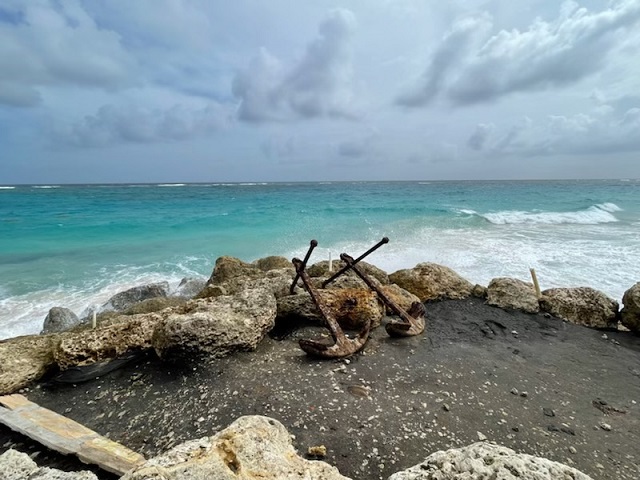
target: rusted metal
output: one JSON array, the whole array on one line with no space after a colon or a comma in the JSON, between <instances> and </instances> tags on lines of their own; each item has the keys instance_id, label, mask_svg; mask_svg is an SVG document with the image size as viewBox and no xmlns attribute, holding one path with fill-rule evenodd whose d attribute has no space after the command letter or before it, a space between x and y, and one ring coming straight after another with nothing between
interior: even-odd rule
<instances>
[{"instance_id":1,"label":"rusted metal","mask_svg":"<svg viewBox=\"0 0 640 480\"><path fill-rule=\"evenodd\" d=\"M421 334L424 330L425 326L425 310L424 305L420 302L414 302L411 306L408 312L403 309L384 293L384 291L356 266L357 261L347 254L343 252L339 257L346 263L346 267L353 270L368 287L377 293L378 296L386 306L394 312L402 321L394 321L387 323L386 328L387 333L392 336L413 336Z\"/></svg>"},{"instance_id":2,"label":"rusted metal","mask_svg":"<svg viewBox=\"0 0 640 480\"><path fill-rule=\"evenodd\" d=\"M333 313L316 290L305 270L306 264L310 253L309 251L304 261L297 258L291 259L296 271L296 277L301 279L305 289L309 294L312 300L324 318L329 329L334 342L332 345L324 343L319 341L307 339L301 339L299 342L300 348L310 355L326 358L338 358L352 355L363 348L368 338L372 322L370 318L355 338L349 338L344 332L337 321ZM310 251L316 246L313 244Z\"/></svg>"},{"instance_id":3,"label":"rusted metal","mask_svg":"<svg viewBox=\"0 0 640 480\"><path fill-rule=\"evenodd\" d=\"M301 262L301 270L304 270L312 252L318 244L317 240L313 239L310 242L310 246L304 258ZM295 288L299 278L300 278L300 274L298 273L298 269L296 266L296 275L291 285L290 290L290 294L294 294Z\"/></svg>"},{"instance_id":4,"label":"rusted metal","mask_svg":"<svg viewBox=\"0 0 640 480\"><path fill-rule=\"evenodd\" d=\"M388 237L383 237L379 242L360 256L357 259L353 260L353 265L355 265L383 245L389 242ZM322 287L324 288L333 281L341 275L345 273L353 267L352 265L347 264L328 279L323 282Z\"/></svg>"}]
</instances>

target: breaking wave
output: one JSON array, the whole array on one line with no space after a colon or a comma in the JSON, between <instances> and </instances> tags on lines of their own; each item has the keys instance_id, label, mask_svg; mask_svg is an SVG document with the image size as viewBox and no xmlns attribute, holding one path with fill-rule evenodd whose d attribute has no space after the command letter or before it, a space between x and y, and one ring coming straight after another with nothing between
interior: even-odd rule
<instances>
[{"instance_id":1,"label":"breaking wave","mask_svg":"<svg viewBox=\"0 0 640 480\"><path fill-rule=\"evenodd\" d=\"M613 203L604 203L595 205L583 210L570 212L547 212L525 211L510 210L481 214L472 210L465 210L460 213L476 215L483 218L489 222L496 225L521 224L547 224L551 225L564 224L571 224L592 225L617 222L619 221L613 213L623 210Z\"/></svg>"}]
</instances>

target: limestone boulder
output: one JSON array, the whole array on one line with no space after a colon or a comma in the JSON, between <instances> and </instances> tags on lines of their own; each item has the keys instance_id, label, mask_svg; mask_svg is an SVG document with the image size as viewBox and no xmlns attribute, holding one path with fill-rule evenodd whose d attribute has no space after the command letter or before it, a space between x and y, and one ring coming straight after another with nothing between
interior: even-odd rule
<instances>
[{"instance_id":1,"label":"limestone boulder","mask_svg":"<svg viewBox=\"0 0 640 480\"><path fill-rule=\"evenodd\" d=\"M41 334L46 334L62 332L70 329L82 323L76 314L68 308L60 307L52 307L49 311L44 320L43 327Z\"/></svg>"},{"instance_id":2,"label":"limestone boulder","mask_svg":"<svg viewBox=\"0 0 640 480\"><path fill-rule=\"evenodd\" d=\"M0 455L0 479L7 480L98 480L97 476L93 473L88 471L70 472L66 472L51 468L45 467L39 467L27 454L11 449Z\"/></svg>"},{"instance_id":3,"label":"limestone boulder","mask_svg":"<svg viewBox=\"0 0 640 480\"><path fill-rule=\"evenodd\" d=\"M265 260L260 269L257 264L250 264L233 257L224 256L217 259L214 270L205 287L195 298L211 298L226 295L235 295L247 289L267 288L277 297L287 294L295 274L294 269L289 267L275 268L277 260Z\"/></svg>"},{"instance_id":4,"label":"limestone boulder","mask_svg":"<svg viewBox=\"0 0 640 480\"><path fill-rule=\"evenodd\" d=\"M415 295L422 301L442 299L461 299L469 297L473 291L474 285L459 275L451 269L447 267L432 263L420 263L412 269L400 270L389 275L389 280Z\"/></svg>"},{"instance_id":5,"label":"limestone boulder","mask_svg":"<svg viewBox=\"0 0 640 480\"><path fill-rule=\"evenodd\" d=\"M141 466L125 474L120 480L140 480L163 479L181 480L204 479L231 480L250 480L263 479L348 480L334 467L322 461L309 461L299 456L292 445L291 437L283 425L276 420L261 416L242 416L227 428L214 436L189 441L179 445L159 456L151 459Z\"/></svg>"},{"instance_id":6,"label":"limestone boulder","mask_svg":"<svg viewBox=\"0 0 640 480\"><path fill-rule=\"evenodd\" d=\"M514 278L499 277L492 279L487 288L487 304L502 308L520 310L529 313L536 313L540 311L539 302L533 284Z\"/></svg>"},{"instance_id":7,"label":"limestone boulder","mask_svg":"<svg viewBox=\"0 0 640 480\"><path fill-rule=\"evenodd\" d=\"M128 290L119 293L110 298L106 303L101 306L101 311L107 311L112 310L120 312L125 310L135 304L151 298L166 297L169 291L169 286L168 282L161 282L157 283L134 287Z\"/></svg>"},{"instance_id":8,"label":"limestone boulder","mask_svg":"<svg viewBox=\"0 0 640 480\"><path fill-rule=\"evenodd\" d=\"M630 330L636 332L640 332L640 282L638 282L624 293L622 301L623 305L623 308L621 312L621 323Z\"/></svg>"},{"instance_id":9,"label":"limestone boulder","mask_svg":"<svg viewBox=\"0 0 640 480\"><path fill-rule=\"evenodd\" d=\"M235 351L254 350L266 333L274 327L276 315L276 298L268 288L249 288L235 295L224 295L214 298L194 300L187 307L166 316L155 328L152 343L156 352L161 358L169 360L192 359L199 356L221 357Z\"/></svg>"},{"instance_id":10,"label":"limestone boulder","mask_svg":"<svg viewBox=\"0 0 640 480\"><path fill-rule=\"evenodd\" d=\"M58 335L33 335L13 338L8 340L0 341L0 395L9 394L14 392L43 376L47 371L55 365L54 353L58 340Z\"/></svg>"},{"instance_id":11,"label":"limestone boulder","mask_svg":"<svg viewBox=\"0 0 640 480\"><path fill-rule=\"evenodd\" d=\"M415 295L395 284L390 284L388 285L384 285L380 287L384 294L392 300L397 305L406 311L408 311L414 302L420 302L420 299ZM387 315L393 315L396 313L387 307L386 312Z\"/></svg>"},{"instance_id":12,"label":"limestone boulder","mask_svg":"<svg viewBox=\"0 0 640 480\"><path fill-rule=\"evenodd\" d=\"M170 308L182 306L187 304L187 299L179 297L159 297L155 298L151 298L135 304L120 313L123 315L134 315L157 312ZM114 318L113 314L109 315L108 314L113 312L104 312L108 315L102 314L99 314L98 319L101 323L108 318Z\"/></svg>"},{"instance_id":13,"label":"limestone boulder","mask_svg":"<svg viewBox=\"0 0 640 480\"><path fill-rule=\"evenodd\" d=\"M261 258L251 263L259 269L266 272L272 270L286 269L295 270L291 260L281 256L267 256L269 257Z\"/></svg>"},{"instance_id":14,"label":"limestone boulder","mask_svg":"<svg viewBox=\"0 0 640 480\"><path fill-rule=\"evenodd\" d=\"M392 475L388 480L481 480L488 479L511 480L556 480L560 479L583 480L592 480L592 478L572 467L540 457L526 454L520 454L508 448L487 442L479 442L466 447L436 452L430 455L420 464Z\"/></svg>"},{"instance_id":15,"label":"limestone boulder","mask_svg":"<svg viewBox=\"0 0 640 480\"><path fill-rule=\"evenodd\" d=\"M617 328L617 323L619 306L618 302L599 291L589 287L577 287L575 288L556 288L544 290L540 301L541 310L575 324L595 328Z\"/></svg>"},{"instance_id":16,"label":"limestone boulder","mask_svg":"<svg viewBox=\"0 0 640 480\"><path fill-rule=\"evenodd\" d=\"M204 289L207 283L207 279L200 277L184 277L181 281L177 287L172 293L172 297L173 296L185 299L191 299Z\"/></svg>"},{"instance_id":17,"label":"limestone boulder","mask_svg":"<svg viewBox=\"0 0 640 480\"><path fill-rule=\"evenodd\" d=\"M379 301L375 292L365 289L341 289L319 290L317 292L343 328L349 330L359 330L370 320L374 328L380 325L384 310ZM319 311L306 292L282 297L277 300L277 323L293 325L300 322L323 322L322 317Z\"/></svg>"},{"instance_id":18,"label":"limestone boulder","mask_svg":"<svg viewBox=\"0 0 640 480\"><path fill-rule=\"evenodd\" d=\"M144 350L151 348L151 340L155 326L163 317L161 313L146 314L117 317L109 320L108 324L103 324L99 328L67 333L60 336L60 340L54 351L54 358L61 370L76 366L83 366L116 358L126 353Z\"/></svg>"},{"instance_id":19,"label":"limestone boulder","mask_svg":"<svg viewBox=\"0 0 640 480\"><path fill-rule=\"evenodd\" d=\"M233 280L241 279L245 280L253 278L259 278L264 275L264 271L257 267L258 266L247 263L237 258L228 256L222 256L217 259L212 273L207 283L214 285L221 285L229 282Z\"/></svg>"}]
</instances>

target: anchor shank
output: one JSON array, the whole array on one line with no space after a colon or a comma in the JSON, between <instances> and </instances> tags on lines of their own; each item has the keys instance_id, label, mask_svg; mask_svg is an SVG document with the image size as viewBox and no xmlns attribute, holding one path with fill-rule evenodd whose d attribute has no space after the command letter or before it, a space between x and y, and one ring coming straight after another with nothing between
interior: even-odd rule
<instances>
[{"instance_id":1,"label":"anchor shank","mask_svg":"<svg viewBox=\"0 0 640 480\"><path fill-rule=\"evenodd\" d=\"M328 279L323 282L322 286L324 289L327 285L346 272L351 269L359 262L383 245L389 242L388 237L383 237L379 242L364 253L355 260L352 259L352 265L348 264L342 268L333 275Z\"/></svg>"}]
</instances>

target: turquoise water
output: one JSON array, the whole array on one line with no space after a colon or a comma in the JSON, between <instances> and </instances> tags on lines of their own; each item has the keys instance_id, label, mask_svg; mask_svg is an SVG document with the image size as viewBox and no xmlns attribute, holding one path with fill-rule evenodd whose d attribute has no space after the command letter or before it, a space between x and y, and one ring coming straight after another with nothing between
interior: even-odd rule
<instances>
[{"instance_id":1,"label":"turquoise water","mask_svg":"<svg viewBox=\"0 0 640 480\"><path fill-rule=\"evenodd\" d=\"M623 292L640 279L640 180L615 180L609 181L320 183L281 184L220 184L37 186L0 187L0 338L39 331L49 307L67 306L79 314L90 305L101 304L118 291L150 281L167 280L175 286L184 276L208 276L217 257L228 254L249 261L269 255L303 256L312 237L320 242L312 261L336 257L344 251L356 256L387 235L391 242L372 255L369 260L389 272L427 261L448 265L473 282L486 285L494 276L511 276L529 280L529 267L536 268L542 287L583 285L595 287L620 300Z\"/></svg>"}]
</instances>

